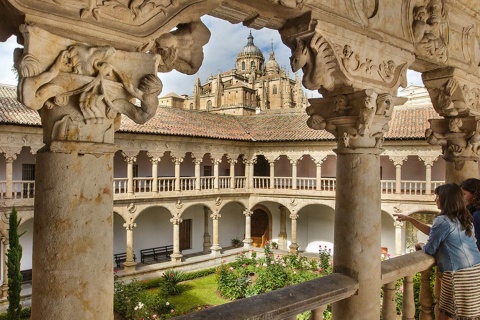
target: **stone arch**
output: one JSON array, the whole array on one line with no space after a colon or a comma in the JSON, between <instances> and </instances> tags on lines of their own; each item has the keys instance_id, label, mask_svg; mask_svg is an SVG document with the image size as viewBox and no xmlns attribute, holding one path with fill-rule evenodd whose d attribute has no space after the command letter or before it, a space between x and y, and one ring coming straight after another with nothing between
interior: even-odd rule
<instances>
[{"instance_id":1,"label":"stone arch","mask_svg":"<svg viewBox=\"0 0 480 320\"><path fill-rule=\"evenodd\" d=\"M33 244L33 237L34 221L33 216L26 219L22 218L22 222L18 228L18 233L23 235L18 239L22 247L22 255L20 269L21 271L32 270Z\"/></svg>"},{"instance_id":2,"label":"stone arch","mask_svg":"<svg viewBox=\"0 0 480 320\"><path fill-rule=\"evenodd\" d=\"M219 243L221 247L226 247L231 246L231 239L237 238L243 241L245 238L245 217L244 213L246 205L240 201L236 200L230 200L228 201L224 201L219 209L221 216L219 224Z\"/></svg>"},{"instance_id":3,"label":"stone arch","mask_svg":"<svg viewBox=\"0 0 480 320\"><path fill-rule=\"evenodd\" d=\"M113 211L113 254L126 252L126 230L124 226L123 226L126 221L126 218L121 214L117 211Z\"/></svg>"},{"instance_id":4,"label":"stone arch","mask_svg":"<svg viewBox=\"0 0 480 320\"><path fill-rule=\"evenodd\" d=\"M313 253L318 253L319 246L326 247L333 250L334 232L335 210L330 205L321 203L308 203L297 209L298 214L297 225L297 242L300 250Z\"/></svg>"},{"instance_id":5,"label":"stone arch","mask_svg":"<svg viewBox=\"0 0 480 320\"><path fill-rule=\"evenodd\" d=\"M253 241L252 246L264 247L263 246L266 240L272 239L273 230L272 226L273 220L271 209L264 204L259 203L253 206L251 210L253 213L251 217L251 237Z\"/></svg>"}]
</instances>

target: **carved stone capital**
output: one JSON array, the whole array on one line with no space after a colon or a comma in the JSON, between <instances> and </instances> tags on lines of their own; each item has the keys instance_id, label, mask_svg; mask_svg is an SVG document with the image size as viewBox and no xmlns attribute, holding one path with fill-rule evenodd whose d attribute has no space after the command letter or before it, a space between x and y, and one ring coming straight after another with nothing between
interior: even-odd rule
<instances>
[{"instance_id":1,"label":"carved stone capital","mask_svg":"<svg viewBox=\"0 0 480 320\"><path fill-rule=\"evenodd\" d=\"M301 161L303 159L303 155L299 155L287 154L287 157L290 162L290 164L296 166L300 160Z\"/></svg>"},{"instance_id":2,"label":"carved stone capital","mask_svg":"<svg viewBox=\"0 0 480 320\"><path fill-rule=\"evenodd\" d=\"M233 158L229 156L227 156L227 161L230 165L234 164L233 165L237 163L238 162L237 158Z\"/></svg>"},{"instance_id":3,"label":"carved stone capital","mask_svg":"<svg viewBox=\"0 0 480 320\"><path fill-rule=\"evenodd\" d=\"M428 91L434 108L439 115L446 117L455 117L476 116L480 116L480 82L477 77L466 73L458 69L452 68L445 68L427 72L422 74L423 81Z\"/></svg>"},{"instance_id":4,"label":"carved stone capital","mask_svg":"<svg viewBox=\"0 0 480 320\"><path fill-rule=\"evenodd\" d=\"M423 161L427 167L432 167L434 162L438 159L438 156L432 156L422 155L418 155L419 159Z\"/></svg>"},{"instance_id":5,"label":"carved stone capital","mask_svg":"<svg viewBox=\"0 0 480 320\"><path fill-rule=\"evenodd\" d=\"M171 218L170 221L171 223L175 225L178 225L184 220L176 216L175 216Z\"/></svg>"},{"instance_id":6,"label":"carved stone capital","mask_svg":"<svg viewBox=\"0 0 480 320\"><path fill-rule=\"evenodd\" d=\"M463 118L435 119L429 119L430 127L426 130L425 135L428 143L432 145L438 145L442 147L443 158L447 161L452 161L460 164L467 160L478 160L480 147L480 127L478 121L473 117L467 117Z\"/></svg>"},{"instance_id":7,"label":"carved stone capital","mask_svg":"<svg viewBox=\"0 0 480 320\"><path fill-rule=\"evenodd\" d=\"M7 163L12 163L17 159L17 155L21 152L21 148L17 150L12 149L12 148L11 148L4 147L0 148L0 153L4 153L4 156Z\"/></svg>"},{"instance_id":8,"label":"carved stone capital","mask_svg":"<svg viewBox=\"0 0 480 320\"><path fill-rule=\"evenodd\" d=\"M137 123L144 123L155 114L158 103L157 97L162 89L162 84L156 75L160 59L158 55L146 53L134 53L117 50L110 46L93 46L57 36L35 26L23 25L21 30L27 44L23 50L17 52L17 67L20 80L18 94L19 101L34 110L39 110L42 122L44 141L48 146L54 141L113 143L115 130L120 126L120 114L124 114ZM131 102L134 97L140 101L140 108Z\"/></svg>"},{"instance_id":9,"label":"carved stone capital","mask_svg":"<svg viewBox=\"0 0 480 320\"><path fill-rule=\"evenodd\" d=\"M217 211L215 211L210 214L210 218L214 220L219 220L217 219L221 218L221 214Z\"/></svg>"},{"instance_id":10,"label":"carved stone capital","mask_svg":"<svg viewBox=\"0 0 480 320\"><path fill-rule=\"evenodd\" d=\"M394 226L395 228L399 228L403 227L404 223L400 221L394 221Z\"/></svg>"},{"instance_id":11,"label":"carved stone capital","mask_svg":"<svg viewBox=\"0 0 480 320\"><path fill-rule=\"evenodd\" d=\"M291 213L289 216L290 219L294 220L298 219L299 215L296 213Z\"/></svg>"},{"instance_id":12,"label":"carved stone capital","mask_svg":"<svg viewBox=\"0 0 480 320\"><path fill-rule=\"evenodd\" d=\"M131 231L137 226L137 224L133 222L133 218L129 218L129 221L124 223L123 226L124 227L128 230Z\"/></svg>"},{"instance_id":13,"label":"carved stone capital","mask_svg":"<svg viewBox=\"0 0 480 320\"><path fill-rule=\"evenodd\" d=\"M247 217L251 217L251 216L253 213L253 211L247 209L243 211L243 214Z\"/></svg>"},{"instance_id":14,"label":"carved stone capital","mask_svg":"<svg viewBox=\"0 0 480 320\"><path fill-rule=\"evenodd\" d=\"M172 157L172 161L175 165L179 165L183 162L184 158L182 157Z\"/></svg>"},{"instance_id":15,"label":"carved stone capital","mask_svg":"<svg viewBox=\"0 0 480 320\"><path fill-rule=\"evenodd\" d=\"M395 166L400 166L402 165L404 161L406 161L408 156L390 156L389 154L389 159L393 162Z\"/></svg>"},{"instance_id":16,"label":"carved stone capital","mask_svg":"<svg viewBox=\"0 0 480 320\"><path fill-rule=\"evenodd\" d=\"M395 105L400 105L406 102L406 98L395 97L385 93L379 94L372 89L356 91L354 93L315 99L310 99L311 106L306 109L307 114L311 117L307 120L307 124L310 128L318 130L324 129L331 133L337 138L338 146L340 149L347 148L380 148L384 140L384 135L388 130L392 112Z\"/></svg>"},{"instance_id":17,"label":"carved stone capital","mask_svg":"<svg viewBox=\"0 0 480 320\"><path fill-rule=\"evenodd\" d=\"M196 158L191 161L194 162L195 165L200 165L203 161L204 160L200 158Z\"/></svg>"},{"instance_id":18,"label":"carved stone capital","mask_svg":"<svg viewBox=\"0 0 480 320\"><path fill-rule=\"evenodd\" d=\"M127 163L132 164L137 161L136 160L137 153L130 153L123 151L122 150L122 155Z\"/></svg>"},{"instance_id":19,"label":"carved stone capital","mask_svg":"<svg viewBox=\"0 0 480 320\"><path fill-rule=\"evenodd\" d=\"M394 95L399 85L406 86L406 71L415 58L413 54L370 37L330 23L313 19L309 12L300 17L289 21L280 31L284 43L292 50L291 65L294 72L300 69L304 70L302 82L307 89L318 90L326 97L330 92L342 89L346 92L356 89L374 88Z\"/></svg>"}]
</instances>

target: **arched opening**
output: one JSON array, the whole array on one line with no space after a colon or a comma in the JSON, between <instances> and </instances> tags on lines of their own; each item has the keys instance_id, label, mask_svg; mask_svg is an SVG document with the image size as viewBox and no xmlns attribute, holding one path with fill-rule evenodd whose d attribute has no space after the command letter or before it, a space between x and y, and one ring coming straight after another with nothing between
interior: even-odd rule
<instances>
[{"instance_id":1,"label":"arched opening","mask_svg":"<svg viewBox=\"0 0 480 320\"><path fill-rule=\"evenodd\" d=\"M269 240L269 236L270 230L269 225L270 225L269 221L269 217L267 213L264 209L256 208L253 212L251 219L251 230L252 246L259 247L263 248L267 240Z\"/></svg>"}]
</instances>

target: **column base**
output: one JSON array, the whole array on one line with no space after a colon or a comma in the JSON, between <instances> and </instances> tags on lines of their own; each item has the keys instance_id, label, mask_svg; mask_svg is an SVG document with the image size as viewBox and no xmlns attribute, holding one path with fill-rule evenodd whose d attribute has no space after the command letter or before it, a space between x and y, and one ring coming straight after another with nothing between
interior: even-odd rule
<instances>
[{"instance_id":1,"label":"column base","mask_svg":"<svg viewBox=\"0 0 480 320\"><path fill-rule=\"evenodd\" d=\"M246 239L244 240L243 241L244 245L243 248L248 249L250 249L252 246L251 245L253 241L251 240L253 239Z\"/></svg>"},{"instance_id":2,"label":"column base","mask_svg":"<svg viewBox=\"0 0 480 320\"><path fill-rule=\"evenodd\" d=\"M222 249L223 248L217 245L210 247L211 252L211 256L220 256L222 252L221 251Z\"/></svg>"},{"instance_id":3,"label":"column base","mask_svg":"<svg viewBox=\"0 0 480 320\"><path fill-rule=\"evenodd\" d=\"M8 296L8 284L5 284L1 286L1 297L3 298L7 298Z\"/></svg>"},{"instance_id":4,"label":"column base","mask_svg":"<svg viewBox=\"0 0 480 320\"><path fill-rule=\"evenodd\" d=\"M173 253L170 255L171 261L171 262L175 263L182 262L182 259L183 255L179 253Z\"/></svg>"},{"instance_id":5,"label":"column base","mask_svg":"<svg viewBox=\"0 0 480 320\"><path fill-rule=\"evenodd\" d=\"M289 247L291 253L292 253L296 254L298 251L299 246L295 243L292 243Z\"/></svg>"},{"instance_id":6,"label":"column base","mask_svg":"<svg viewBox=\"0 0 480 320\"><path fill-rule=\"evenodd\" d=\"M123 267L124 267L123 270L127 273L136 271L136 267L137 263L133 261L129 262L124 262Z\"/></svg>"}]
</instances>

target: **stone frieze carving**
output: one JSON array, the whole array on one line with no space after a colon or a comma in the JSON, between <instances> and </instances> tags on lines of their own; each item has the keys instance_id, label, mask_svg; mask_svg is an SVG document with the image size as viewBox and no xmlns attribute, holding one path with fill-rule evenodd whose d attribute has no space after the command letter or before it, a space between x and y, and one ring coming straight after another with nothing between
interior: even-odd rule
<instances>
[{"instance_id":1,"label":"stone frieze carving","mask_svg":"<svg viewBox=\"0 0 480 320\"><path fill-rule=\"evenodd\" d=\"M131 53L120 51L108 46L98 47L82 44L53 35L37 27L23 25L22 31L27 42L22 56L17 50L17 56L20 60L17 64L20 78L18 94L19 100L31 109L40 110L44 132L45 143L55 141L113 142L113 135L119 114L124 114L137 123L144 123L154 115L158 104L158 96L162 89L162 83L155 74L161 57L153 54ZM133 97L139 101L140 107L132 101ZM128 60L131 65L124 63Z\"/></svg>"},{"instance_id":2,"label":"stone frieze carving","mask_svg":"<svg viewBox=\"0 0 480 320\"><path fill-rule=\"evenodd\" d=\"M416 54L436 62L446 62L447 58L448 58L447 51L449 40L449 32L447 16L447 9L444 0L430 0L421 5L413 7L413 15L412 30Z\"/></svg>"},{"instance_id":3,"label":"stone frieze carving","mask_svg":"<svg viewBox=\"0 0 480 320\"><path fill-rule=\"evenodd\" d=\"M95 1L89 1L86 8L80 9L80 14L81 18L86 18L90 16L99 21L104 17L107 17L111 19L117 19L123 22L131 22L129 23L137 22L142 24L151 19L158 14L162 14L166 16L169 10L169 7L173 7L176 4L171 0L131 0L127 3L124 1L108 0L99 2ZM54 0L54 2L58 2L58 0Z\"/></svg>"},{"instance_id":4,"label":"stone frieze carving","mask_svg":"<svg viewBox=\"0 0 480 320\"><path fill-rule=\"evenodd\" d=\"M470 115L480 116L480 85L449 75L430 80L427 76L424 82L432 101L433 106L439 115L447 117L464 117Z\"/></svg>"},{"instance_id":5,"label":"stone frieze carving","mask_svg":"<svg viewBox=\"0 0 480 320\"><path fill-rule=\"evenodd\" d=\"M360 88L375 88L381 91L393 93L401 85L406 86L406 71L409 64L415 59L412 53L397 50L368 37L340 28L330 29L316 20L304 16L295 21L290 21L280 32L283 42L291 48L292 54L290 59L293 72L302 69L303 73L302 84L310 90L319 90L322 94L331 95L331 92L347 87Z\"/></svg>"}]
</instances>

